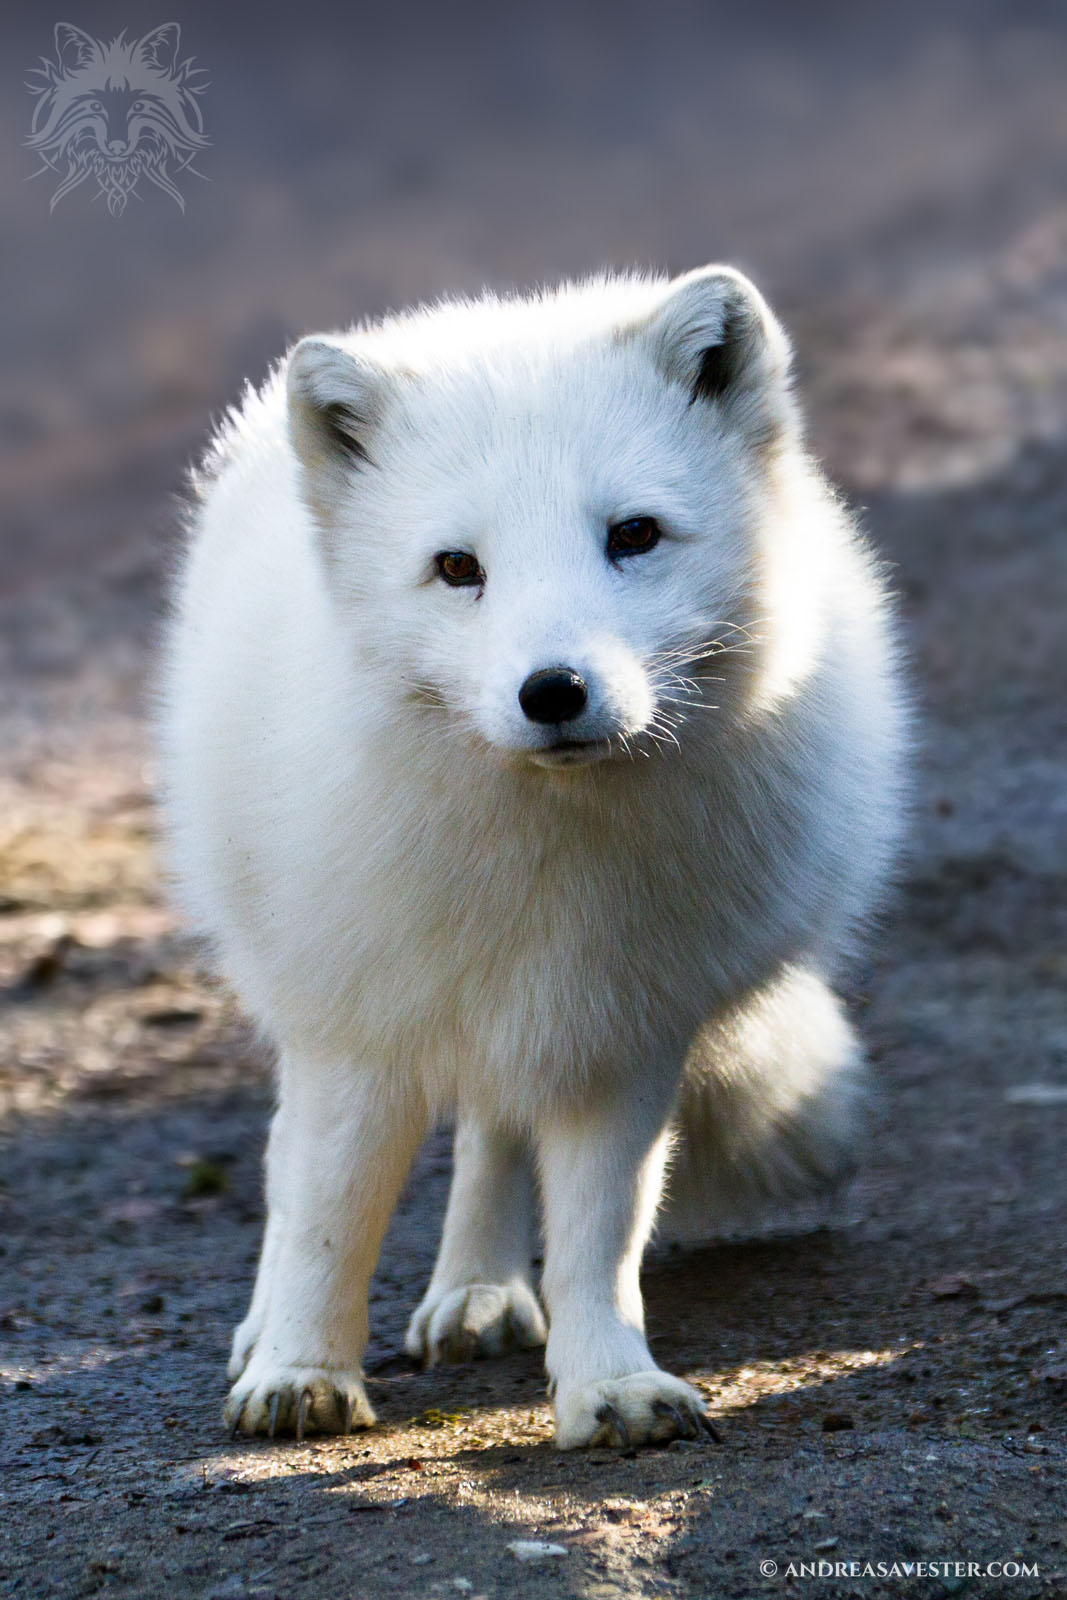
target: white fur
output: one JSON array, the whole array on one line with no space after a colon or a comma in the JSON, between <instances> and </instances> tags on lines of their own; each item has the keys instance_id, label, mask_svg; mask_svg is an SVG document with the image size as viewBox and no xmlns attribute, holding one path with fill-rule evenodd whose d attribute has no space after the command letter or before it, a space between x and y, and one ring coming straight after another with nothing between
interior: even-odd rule
<instances>
[{"instance_id":1,"label":"white fur","mask_svg":"<svg viewBox=\"0 0 1067 1600\"><path fill-rule=\"evenodd\" d=\"M638 1272L674 1144L667 1219L687 1234L829 1178L848 1161L858 1051L829 984L880 893L898 841L904 725L881 575L801 446L783 333L750 283L725 268L676 280L602 279L527 299L449 304L308 342L228 421L205 468L169 646L164 736L174 856L191 905L250 1011L280 1048L280 1097L267 1159L269 1218L252 1308L235 1337L228 1418L249 1431L297 1423L328 1429L374 1420L360 1383L369 1278L398 1188L431 1117L458 1111L457 1166L438 1265L407 1342L429 1362L546 1338L531 1276L538 1172L546 1250L547 1357L561 1445L661 1437L694 1427L700 1397L656 1367L645 1342ZM516 695L529 673L555 664L577 669L589 683L589 706L566 730L583 748L554 751L559 732L527 720ZM654 550L612 562L604 552L610 523L650 514L666 531ZM474 552L486 574L484 592L444 584L433 558L448 549ZM719 347L730 357L720 393L701 362Z\"/></svg>"}]
</instances>

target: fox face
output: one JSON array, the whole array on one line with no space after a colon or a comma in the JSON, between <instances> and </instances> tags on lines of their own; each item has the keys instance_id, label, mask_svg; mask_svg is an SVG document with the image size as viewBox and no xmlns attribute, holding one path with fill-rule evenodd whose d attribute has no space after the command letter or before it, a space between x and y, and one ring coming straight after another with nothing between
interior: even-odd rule
<instances>
[{"instance_id":1,"label":"fox face","mask_svg":"<svg viewBox=\"0 0 1067 1600\"><path fill-rule=\"evenodd\" d=\"M759 649L760 527L776 453L795 425L788 395L786 339L755 289L735 272L711 268L665 285L622 286L600 283L536 304L459 307L441 334L440 318L341 340L307 338L291 354L288 372L289 419L304 495L317 524L329 583L370 693L401 696L447 725L447 736L474 742L505 760L554 769L627 759L682 742L694 719L745 689L731 658Z\"/></svg>"},{"instance_id":2,"label":"fox face","mask_svg":"<svg viewBox=\"0 0 1067 1600\"><path fill-rule=\"evenodd\" d=\"M171 171L190 170L195 154L208 146L197 96L207 87L194 81L203 75L187 60L178 62L179 25L171 22L134 41L121 34L106 44L68 23L59 23L55 29L56 58L34 71L40 83L30 85L39 96L28 146L43 158L44 169L66 174L51 199L51 210L75 187L94 177L113 215L120 215L142 176L165 192L184 210L184 200L173 181Z\"/></svg>"}]
</instances>

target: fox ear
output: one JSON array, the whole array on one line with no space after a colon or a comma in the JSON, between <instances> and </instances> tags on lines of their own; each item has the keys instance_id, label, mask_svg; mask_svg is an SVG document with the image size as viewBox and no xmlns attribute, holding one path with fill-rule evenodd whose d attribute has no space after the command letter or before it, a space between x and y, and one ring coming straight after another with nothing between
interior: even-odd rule
<instances>
[{"instance_id":1,"label":"fox ear","mask_svg":"<svg viewBox=\"0 0 1067 1600\"><path fill-rule=\"evenodd\" d=\"M733 409L738 421L755 423L762 413L765 427L785 423L788 412L787 389L791 352L786 335L756 287L734 268L710 265L671 281L662 303L646 326L654 360L666 377L687 389L691 404L716 403Z\"/></svg>"},{"instance_id":2,"label":"fox ear","mask_svg":"<svg viewBox=\"0 0 1067 1600\"><path fill-rule=\"evenodd\" d=\"M176 64L180 38L180 25L176 22L169 22L158 27L139 41L139 51L143 60L150 66L164 72L173 71Z\"/></svg>"},{"instance_id":3,"label":"fox ear","mask_svg":"<svg viewBox=\"0 0 1067 1600\"><path fill-rule=\"evenodd\" d=\"M382 413L386 375L382 370L334 342L318 335L300 340L289 356L287 382L290 437L305 474L305 486L314 509L325 515L332 509L352 470L373 464L368 442Z\"/></svg>"},{"instance_id":4,"label":"fox ear","mask_svg":"<svg viewBox=\"0 0 1067 1600\"><path fill-rule=\"evenodd\" d=\"M55 25L54 38L57 56L61 68L67 72L78 70L101 60L101 51L99 42L73 24L60 22Z\"/></svg>"}]
</instances>

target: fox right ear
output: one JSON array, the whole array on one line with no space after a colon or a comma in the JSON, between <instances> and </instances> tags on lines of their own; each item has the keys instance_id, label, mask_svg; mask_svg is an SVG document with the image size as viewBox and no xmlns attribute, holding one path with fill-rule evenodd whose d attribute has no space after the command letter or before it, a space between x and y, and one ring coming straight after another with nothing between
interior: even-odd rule
<instances>
[{"instance_id":1,"label":"fox right ear","mask_svg":"<svg viewBox=\"0 0 1067 1600\"><path fill-rule=\"evenodd\" d=\"M290 353L287 376L289 434L300 465L304 498L325 530L333 526L354 472L373 464L372 440L384 409L387 375L381 368L337 343L316 335L301 340Z\"/></svg>"},{"instance_id":2,"label":"fox right ear","mask_svg":"<svg viewBox=\"0 0 1067 1600\"><path fill-rule=\"evenodd\" d=\"M384 373L363 358L355 356L338 344L315 335L299 341L289 356L287 379L290 433L297 454L309 472L331 472L372 463L367 441L381 413Z\"/></svg>"}]
</instances>

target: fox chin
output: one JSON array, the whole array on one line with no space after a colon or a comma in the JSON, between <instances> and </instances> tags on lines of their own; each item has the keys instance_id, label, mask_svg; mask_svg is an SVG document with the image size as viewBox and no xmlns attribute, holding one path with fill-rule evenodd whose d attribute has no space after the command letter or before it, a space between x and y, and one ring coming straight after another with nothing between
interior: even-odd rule
<instances>
[{"instance_id":1,"label":"fox chin","mask_svg":"<svg viewBox=\"0 0 1067 1600\"><path fill-rule=\"evenodd\" d=\"M908 728L892 611L880 566L806 452L785 334L756 288L735 270L713 265L675 279L609 275L529 296L452 302L298 342L267 382L229 415L198 473L166 654L161 728L172 861L187 904L248 1011L277 1048L277 1102L266 1154L267 1223L251 1306L234 1336L226 1421L247 1433L343 1431L375 1421L362 1381L370 1276L410 1161L436 1116L456 1118L454 1174L437 1262L405 1343L428 1366L543 1343L559 1446L637 1444L693 1435L707 1423L699 1390L657 1366L646 1341L638 1268L654 1225L677 1237L704 1237L832 1184L852 1165L864 1083L860 1047L832 987L882 901L901 839ZM544 1273L532 1275L540 1231Z\"/></svg>"}]
</instances>

